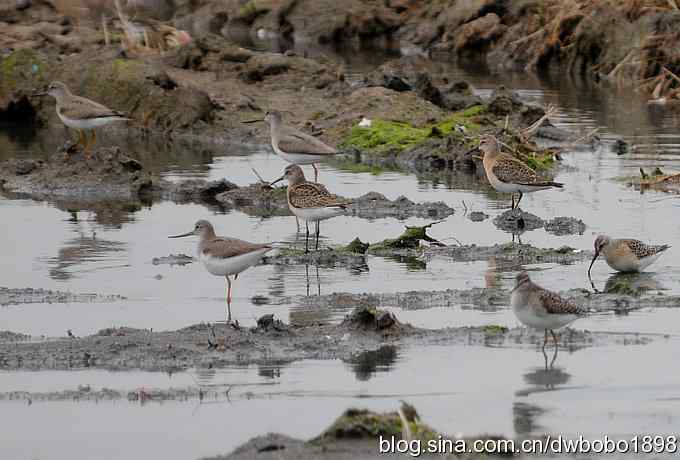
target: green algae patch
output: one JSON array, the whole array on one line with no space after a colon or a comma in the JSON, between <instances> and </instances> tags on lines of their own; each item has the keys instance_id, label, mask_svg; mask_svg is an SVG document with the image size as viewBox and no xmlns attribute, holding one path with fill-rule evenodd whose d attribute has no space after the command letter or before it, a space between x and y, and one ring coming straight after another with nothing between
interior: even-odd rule
<instances>
[{"instance_id":1,"label":"green algae patch","mask_svg":"<svg viewBox=\"0 0 680 460\"><path fill-rule=\"evenodd\" d=\"M463 135L458 128L463 127L466 133L474 134L480 130L481 125L476 122L475 118L486 110L484 106L478 105L452 114L437 123L418 127L403 122L380 119L372 120L371 126L363 127L356 125L351 128L349 134L340 144L341 148L355 147L361 150L376 153L384 153L392 151L400 151L421 143L432 137L441 137L453 134Z\"/></svg>"},{"instance_id":2,"label":"green algae patch","mask_svg":"<svg viewBox=\"0 0 680 460\"><path fill-rule=\"evenodd\" d=\"M487 326L483 326L482 331L487 335L494 335L505 334L508 330L508 328L504 326L498 325L485 325Z\"/></svg>"},{"instance_id":3,"label":"green algae patch","mask_svg":"<svg viewBox=\"0 0 680 460\"><path fill-rule=\"evenodd\" d=\"M554 164L554 157L552 152L547 151L529 155L522 159L528 166L536 171L547 170L551 168Z\"/></svg>"},{"instance_id":4,"label":"green algae patch","mask_svg":"<svg viewBox=\"0 0 680 460\"><path fill-rule=\"evenodd\" d=\"M35 89L39 86L47 83L45 74L47 63L36 51L28 49L21 49L13 52L0 60L0 100L18 88L26 87L27 84L31 85L31 90Z\"/></svg>"}]
</instances>

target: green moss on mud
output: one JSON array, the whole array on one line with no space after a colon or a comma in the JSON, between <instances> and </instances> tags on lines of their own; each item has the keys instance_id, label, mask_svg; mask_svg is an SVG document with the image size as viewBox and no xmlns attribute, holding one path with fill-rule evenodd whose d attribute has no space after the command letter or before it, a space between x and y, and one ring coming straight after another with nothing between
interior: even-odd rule
<instances>
[{"instance_id":1,"label":"green moss on mud","mask_svg":"<svg viewBox=\"0 0 680 460\"><path fill-rule=\"evenodd\" d=\"M504 326L498 325L486 325L482 328L483 332L487 335L491 335L504 334L508 331L508 328Z\"/></svg>"},{"instance_id":2,"label":"green moss on mud","mask_svg":"<svg viewBox=\"0 0 680 460\"><path fill-rule=\"evenodd\" d=\"M429 138L453 134L457 133L456 126L464 126L469 133L478 132L481 127L474 119L486 110L484 106L478 105L467 109L457 112L435 124L418 127L402 122L377 119L373 120L370 127L353 126L348 135L339 145L344 148L355 147L361 150L376 153L381 153L395 150L399 151L423 142Z\"/></svg>"},{"instance_id":3,"label":"green moss on mud","mask_svg":"<svg viewBox=\"0 0 680 460\"><path fill-rule=\"evenodd\" d=\"M7 57L0 59L0 96L5 92L12 91L29 81L34 86L46 83L45 71L46 69L46 63L36 51L28 49L21 49L11 53Z\"/></svg>"},{"instance_id":4,"label":"green moss on mud","mask_svg":"<svg viewBox=\"0 0 680 460\"><path fill-rule=\"evenodd\" d=\"M542 152L544 153L533 154L525 158L525 163L530 167L536 171L547 170L553 166L554 162L554 157L551 152Z\"/></svg>"}]
</instances>

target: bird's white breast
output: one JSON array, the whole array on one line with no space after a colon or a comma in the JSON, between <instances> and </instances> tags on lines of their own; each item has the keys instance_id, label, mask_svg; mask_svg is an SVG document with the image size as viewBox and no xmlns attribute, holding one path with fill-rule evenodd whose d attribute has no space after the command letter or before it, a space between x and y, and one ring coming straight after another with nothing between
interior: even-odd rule
<instances>
[{"instance_id":1,"label":"bird's white breast","mask_svg":"<svg viewBox=\"0 0 680 460\"><path fill-rule=\"evenodd\" d=\"M218 276L227 276L237 274L256 264L271 248L264 248L249 253L227 258L220 258L212 256L209 254L200 254L199 258L209 273Z\"/></svg>"},{"instance_id":2,"label":"bird's white breast","mask_svg":"<svg viewBox=\"0 0 680 460\"><path fill-rule=\"evenodd\" d=\"M289 205L291 212L300 219L306 221L317 222L344 214L345 210L339 207L329 207L307 208L299 208Z\"/></svg>"}]
</instances>

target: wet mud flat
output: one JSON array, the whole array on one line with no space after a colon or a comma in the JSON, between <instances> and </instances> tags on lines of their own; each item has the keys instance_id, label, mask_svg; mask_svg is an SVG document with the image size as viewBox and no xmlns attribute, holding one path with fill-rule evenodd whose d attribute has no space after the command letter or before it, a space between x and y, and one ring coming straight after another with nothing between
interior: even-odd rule
<instances>
[{"instance_id":1,"label":"wet mud flat","mask_svg":"<svg viewBox=\"0 0 680 460\"><path fill-rule=\"evenodd\" d=\"M354 354L392 344L404 345L443 344L457 345L490 344L518 346L536 346L543 343L543 333L495 326L448 328L437 330L424 329L401 323L394 314L372 307L358 307L339 324L330 325L294 326L286 324L269 315L259 318L257 327L247 328L223 324L199 324L178 330L161 332L128 328L105 329L91 336L48 339L44 340L0 343L0 368L7 370L16 369L28 369L35 370L96 368L114 370L156 370L175 371L198 367L218 367L233 364L262 363L272 360L331 359L348 359ZM632 344L644 344L660 336L633 333L628 334L592 332L568 329L561 334L561 345L570 349L619 343Z\"/></svg>"}]
</instances>

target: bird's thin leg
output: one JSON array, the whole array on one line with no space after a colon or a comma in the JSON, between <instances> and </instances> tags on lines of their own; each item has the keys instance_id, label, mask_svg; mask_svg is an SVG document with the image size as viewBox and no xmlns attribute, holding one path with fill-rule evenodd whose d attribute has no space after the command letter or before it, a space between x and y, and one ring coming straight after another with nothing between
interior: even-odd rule
<instances>
[{"instance_id":1,"label":"bird's thin leg","mask_svg":"<svg viewBox=\"0 0 680 460\"><path fill-rule=\"evenodd\" d=\"M545 354L545 348L547 343L548 337L548 331L546 328L544 331L544 342L542 348L542 349Z\"/></svg>"},{"instance_id":2,"label":"bird's thin leg","mask_svg":"<svg viewBox=\"0 0 680 460\"><path fill-rule=\"evenodd\" d=\"M514 191L511 195L512 204L511 205L511 210L514 210L515 208Z\"/></svg>"},{"instance_id":3,"label":"bird's thin leg","mask_svg":"<svg viewBox=\"0 0 680 460\"><path fill-rule=\"evenodd\" d=\"M550 363L549 369L550 368L551 370L557 358L558 352L558 348L556 343L556 345L554 351L553 357Z\"/></svg>"},{"instance_id":4,"label":"bird's thin leg","mask_svg":"<svg viewBox=\"0 0 680 460\"><path fill-rule=\"evenodd\" d=\"M306 231L305 248L305 253L307 253L309 252L308 247L309 227L307 221L305 221L306 227Z\"/></svg>"},{"instance_id":5,"label":"bird's thin leg","mask_svg":"<svg viewBox=\"0 0 680 460\"><path fill-rule=\"evenodd\" d=\"M558 346L558 340L554 331L554 330L551 329L550 332L552 336L553 340L555 344L555 350L557 350Z\"/></svg>"},{"instance_id":6,"label":"bird's thin leg","mask_svg":"<svg viewBox=\"0 0 680 460\"><path fill-rule=\"evenodd\" d=\"M226 297L227 303L228 316L227 319L227 324L231 324L231 315L230 306L232 298L231 295L232 288L232 284L230 279L229 276L226 276L227 284L228 284L227 295L227 299Z\"/></svg>"},{"instance_id":7,"label":"bird's thin leg","mask_svg":"<svg viewBox=\"0 0 680 460\"><path fill-rule=\"evenodd\" d=\"M295 216L296 224L296 230L299 234L300 229L300 225L299 220L297 216Z\"/></svg>"},{"instance_id":8,"label":"bird's thin leg","mask_svg":"<svg viewBox=\"0 0 680 460\"><path fill-rule=\"evenodd\" d=\"M516 207L517 210L519 208L519 204L521 200L523 197L523 192L519 191L519 198L517 202L515 207Z\"/></svg>"},{"instance_id":9,"label":"bird's thin leg","mask_svg":"<svg viewBox=\"0 0 680 460\"><path fill-rule=\"evenodd\" d=\"M317 221L316 226L316 245L315 250L317 250L318 252L319 246L319 242L320 226L320 222Z\"/></svg>"},{"instance_id":10,"label":"bird's thin leg","mask_svg":"<svg viewBox=\"0 0 680 460\"><path fill-rule=\"evenodd\" d=\"M314 181L317 182L318 180L318 170L315 164L312 164L314 170L315 176L315 177Z\"/></svg>"}]
</instances>

